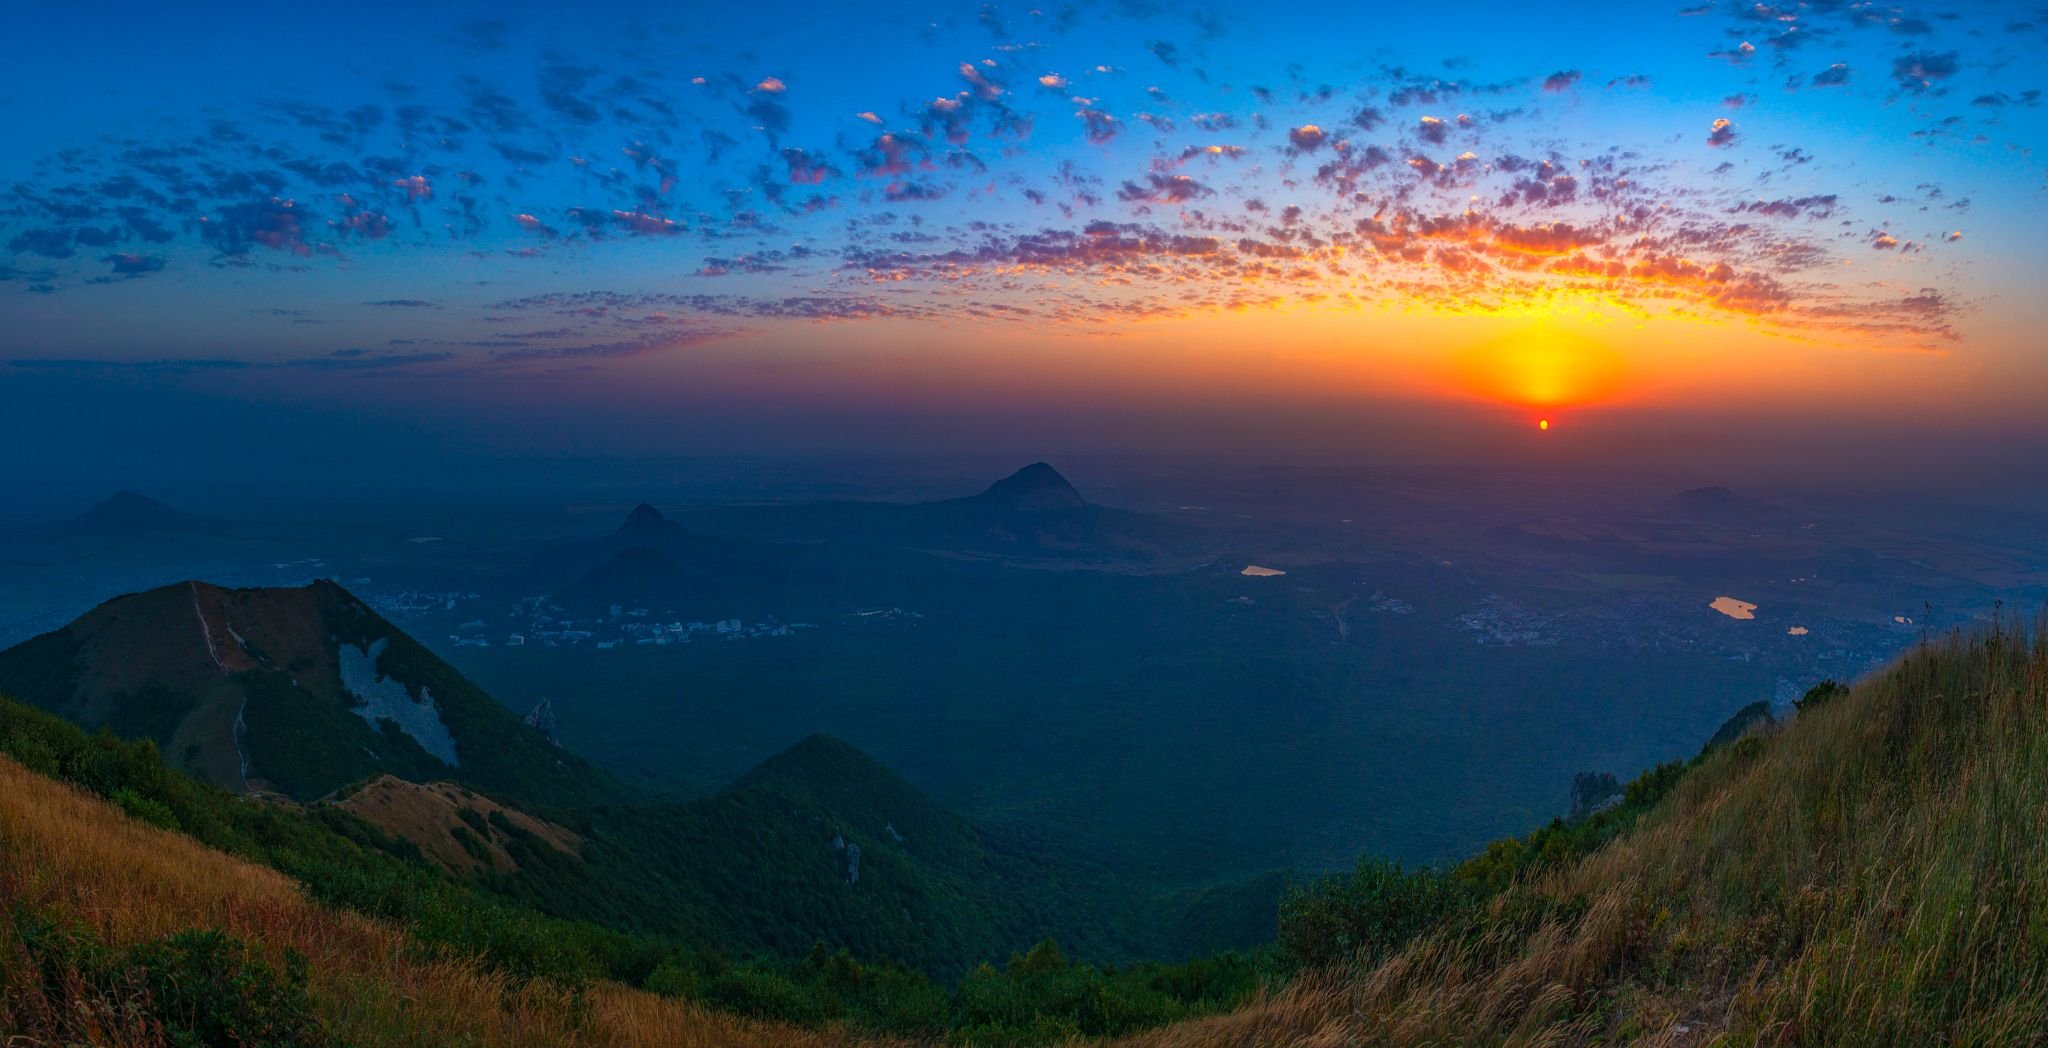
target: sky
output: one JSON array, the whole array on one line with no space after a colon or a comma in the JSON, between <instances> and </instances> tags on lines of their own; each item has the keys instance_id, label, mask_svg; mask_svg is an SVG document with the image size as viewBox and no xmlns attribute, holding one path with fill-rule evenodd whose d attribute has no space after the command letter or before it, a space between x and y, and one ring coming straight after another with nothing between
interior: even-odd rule
<instances>
[{"instance_id":1,"label":"sky","mask_svg":"<svg viewBox=\"0 0 2048 1048\"><path fill-rule=\"evenodd\" d=\"M1241 3L619 4L9 5L0 18L11 52L0 85L0 425L13 482L269 470L428 470L480 458L1155 450L1412 460L1798 460L1800 470L1886 471L2048 459L2048 156L2046 5L2035 3Z\"/></svg>"}]
</instances>

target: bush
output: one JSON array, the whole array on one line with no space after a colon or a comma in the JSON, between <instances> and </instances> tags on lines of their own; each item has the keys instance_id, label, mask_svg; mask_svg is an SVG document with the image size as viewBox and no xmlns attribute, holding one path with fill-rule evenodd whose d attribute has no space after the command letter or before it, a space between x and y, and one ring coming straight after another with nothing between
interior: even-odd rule
<instances>
[{"instance_id":1,"label":"bush","mask_svg":"<svg viewBox=\"0 0 2048 1048\"><path fill-rule=\"evenodd\" d=\"M1826 679L1811 688L1799 699L1795 700L1794 706L1803 713L1841 695L1847 694L1850 688L1832 679Z\"/></svg>"},{"instance_id":2,"label":"bush","mask_svg":"<svg viewBox=\"0 0 2048 1048\"><path fill-rule=\"evenodd\" d=\"M82 930L18 911L10 923L13 942L7 951L33 971L28 981L10 980L10 999L0 1003L0 1024L31 1026L21 1031L32 1042L40 1038L66 1043L89 1038L91 1030L108 1028L160 1031L160 1041L176 1048L212 1048L216 1046L276 1046L280 1048L319 1048L335 1043L316 1014L306 987L308 973L303 957L289 952L281 971L246 944L218 930L197 929L120 950L110 949Z\"/></svg>"},{"instance_id":3,"label":"bush","mask_svg":"<svg viewBox=\"0 0 2048 1048\"><path fill-rule=\"evenodd\" d=\"M1398 863L1364 857L1352 873L1331 875L1292 890L1282 903L1278 942L1285 957L1298 966L1317 966L1352 961L1375 962L1475 900L1477 894L1463 882L1431 868L1405 869Z\"/></svg>"}]
</instances>

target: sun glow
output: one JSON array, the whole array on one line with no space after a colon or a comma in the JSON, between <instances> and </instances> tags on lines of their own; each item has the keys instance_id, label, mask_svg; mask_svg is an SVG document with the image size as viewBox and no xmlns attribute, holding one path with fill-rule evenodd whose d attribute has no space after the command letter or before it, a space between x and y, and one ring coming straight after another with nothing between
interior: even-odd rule
<instances>
[{"instance_id":1,"label":"sun glow","mask_svg":"<svg viewBox=\"0 0 2048 1048\"><path fill-rule=\"evenodd\" d=\"M1457 358L1453 380L1460 390L1489 400L1536 407L1576 406L1613 398L1620 390L1623 369L1621 356L1599 339L1549 323L1530 325L1477 345Z\"/></svg>"}]
</instances>

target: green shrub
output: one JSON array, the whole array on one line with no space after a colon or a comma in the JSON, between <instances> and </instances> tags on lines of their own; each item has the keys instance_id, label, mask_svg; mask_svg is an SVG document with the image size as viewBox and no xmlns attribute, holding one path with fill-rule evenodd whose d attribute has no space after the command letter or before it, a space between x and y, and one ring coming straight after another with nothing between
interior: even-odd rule
<instances>
[{"instance_id":1,"label":"green shrub","mask_svg":"<svg viewBox=\"0 0 2048 1048\"><path fill-rule=\"evenodd\" d=\"M1803 713L1841 695L1847 694L1850 688L1832 679L1826 679L1807 690L1803 696L1794 702L1795 707Z\"/></svg>"},{"instance_id":2,"label":"green shrub","mask_svg":"<svg viewBox=\"0 0 2048 1048\"><path fill-rule=\"evenodd\" d=\"M308 990L305 958L289 952L280 971L248 945L218 930L194 929L120 950L110 949L81 929L56 922L29 911L17 911L9 923L15 949L37 975L33 990L20 990L41 996L39 1012L58 1027L38 1032L65 1043L85 1032L65 1025L110 1023L120 1028L160 1030L162 1042L176 1048L214 1048L218 1046L275 1046L279 1048L321 1048L335 1043L315 1012Z\"/></svg>"},{"instance_id":3,"label":"green shrub","mask_svg":"<svg viewBox=\"0 0 2048 1048\"><path fill-rule=\"evenodd\" d=\"M1404 869L1399 863L1363 857L1354 871L1325 877L1291 891L1282 903L1278 942L1285 957L1298 966L1317 966L1354 960L1377 961L1475 900L1478 894L1466 883L1431 868Z\"/></svg>"}]
</instances>

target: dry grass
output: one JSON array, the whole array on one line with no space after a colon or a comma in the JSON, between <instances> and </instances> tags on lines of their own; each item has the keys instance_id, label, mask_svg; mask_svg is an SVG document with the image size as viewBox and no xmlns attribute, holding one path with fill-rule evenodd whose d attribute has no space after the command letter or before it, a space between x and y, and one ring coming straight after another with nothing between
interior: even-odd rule
<instances>
[{"instance_id":1,"label":"dry grass","mask_svg":"<svg viewBox=\"0 0 2048 1048\"><path fill-rule=\"evenodd\" d=\"M1503 894L1473 923L1422 940L1372 970L1328 973L1237 1013L1134 1037L1127 1044L1155 1048L1198 1045L1651 1044L2048 1044L2048 634L2038 627L1961 637L1908 656L1847 694L1707 759L1636 830L1582 861Z\"/></svg>"},{"instance_id":2,"label":"dry grass","mask_svg":"<svg viewBox=\"0 0 2048 1048\"><path fill-rule=\"evenodd\" d=\"M808 1048L876 1042L835 1030L807 1030L737 1019L612 983L572 990L544 982L517 983L470 960L430 956L389 924L316 906L286 877L126 817L117 808L0 757L0 922L18 906L73 915L108 945L122 946L196 927L213 927L260 945L276 962L290 948L309 958L312 992L333 1032L351 1043L368 1045L475 1046L572 1045L780 1046ZM80 1001L48 1001L21 966L0 953L0 1044L155 1045L151 1034L78 1009Z\"/></svg>"},{"instance_id":3,"label":"dry grass","mask_svg":"<svg viewBox=\"0 0 2048 1048\"><path fill-rule=\"evenodd\" d=\"M452 782L414 783L386 774L359 788L335 805L418 847L424 858L457 875L469 875L487 866L506 873L520 869L505 846L508 837L502 830L487 824L481 832L461 818L464 812L486 818L497 815L569 857L579 855L583 838L566 828L503 805ZM488 862L466 851L452 835L459 830L474 833L487 850Z\"/></svg>"}]
</instances>

